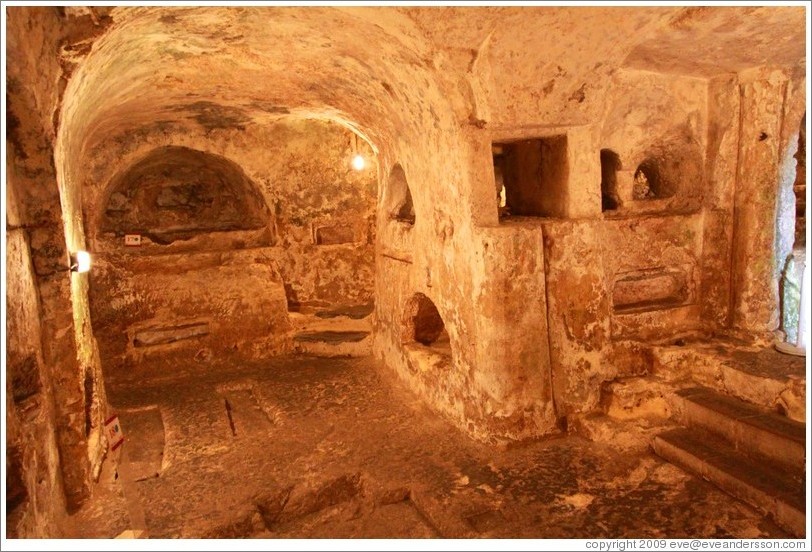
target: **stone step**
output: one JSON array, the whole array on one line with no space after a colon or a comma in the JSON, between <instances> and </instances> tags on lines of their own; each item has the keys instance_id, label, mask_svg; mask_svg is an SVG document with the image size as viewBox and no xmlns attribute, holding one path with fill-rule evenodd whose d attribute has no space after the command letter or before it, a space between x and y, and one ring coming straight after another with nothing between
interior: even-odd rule
<instances>
[{"instance_id":1,"label":"stone step","mask_svg":"<svg viewBox=\"0 0 812 552\"><path fill-rule=\"evenodd\" d=\"M307 331L298 333L293 336L293 346L294 352L318 356L335 357L359 357L371 355L372 337L371 331Z\"/></svg>"},{"instance_id":2,"label":"stone step","mask_svg":"<svg viewBox=\"0 0 812 552\"><path fill-rule=\"evenodd\" d=\"M295 335L293 339L296 342L317 342L334 343L357 342L362 340L369 336L369 332L365 331L322 331L318 332L306 332Z\"/></svg>"},{"instance_id":3,"label":"stone step","mask_svg":"<svg viewBox=\"0 0 812 552\"><path fill-rule=\"evenodd\" d=\"M691 381L696 385L711 389L770 410L780 409L788 418L801 422L806 420L806 366L803 358L783 354L771 347L754 347L731 337L704 341L684 342L680 345L665 345L652 347L653 366L651 371L661 378L679 385Z\"/></svg>"},{"instance_id":4,"label":"stone step","mask_svg":"<svg viewBox=\"0 0 812 552\"><path fill-rule=\"evenodd\" d=\"M346 313L336 314L337 311L329 311L329 316L322 313L305 313L293 312L289 313L289 317L293 330L294 335L299 334L315 332L332 331L339 332L362 331L370 331L372 326L370 317L359 318L350 315L353 313Z\"/></svg>"},{"instance_id":5,"label":"stone step","mask_svg":"<svg viewBox=\"0 0 812 552\"><path fill-rule=\"evenodd\" d=\"M767 461L758 462L746 457L733 448L721 442L712 435L695 429L678 428L662 433L654 438L653 447L655 452L664 459L714 484L724 491L752 506L771 518L780 526L800 539L805 537L805 480L803 475L792 475L784 471L781 466Z\"/></svg>"},{"instance_id":6,"label":"stone step","mask_svg":"<svg viewBox=\"0 0 812 552\"><path fill-rule=\"evenodd\" d=\"M315 311L315 316L319 318L326 319L341 317L345 317L358 320L366 318L374 312L374 303L368 303L370 304L354 305L341 305L328 309L324 309Z\"/></svg>"},{"instance_id":7,"label":"stone step","mask_svg":"<svg viewBox=\"0 0 812 552\"><path fill-rule=\"evenodd\" d=\"M694 387L677 391L673 397L674 404L673 411L675 418L685 426L704 429L727 440L734 448L746 454L761 455L790 468L803 471L805 464L805 449L806 435L805 424L794 421L751 404L703 387Z\"/></svg>"},{"instance_id":8,"label":"stone step","mask_svg":"<svg viewBox=\"0 0 812 552\"><path fill-rule=\"evenodd\" d=\"M567 422L567 431L572 434L577 434L593 442L602 443L625 453L644 454L651 450L653 440L656 435L675 426L669 419L651 416L628 419L619 419L595 412L586 414L575 414L568 417Z\"/></svg>"},{"instance_id":9,"label":"stone step","mask_svg":"<svg viewBox=\"0 0 812 552\"><path fill-rule=\"evenodd\" d=\"M639 376L619 379L604 384L601 395L601 402L604 412L612 418L624 420L651 416L666 418L670 417L671 408L668 398L673 389L667 382L655 376Z\"/></svg>"}]
</instances>

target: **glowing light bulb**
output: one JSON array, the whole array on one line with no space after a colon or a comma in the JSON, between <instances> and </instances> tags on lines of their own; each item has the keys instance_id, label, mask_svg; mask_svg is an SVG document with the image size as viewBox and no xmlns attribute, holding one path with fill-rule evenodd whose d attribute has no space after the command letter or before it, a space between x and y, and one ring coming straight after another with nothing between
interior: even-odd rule
<instances>
[{"instance_id":1,"label":"glowing light bulb","mask_svg":"<svg viewBox=\"0 0 812 552\"><path fill-rule=\"evenodd\" d=\"M357 171L362 171L365 167L365 160L363 156L357 153L352 160L352 167Z\"/></svg>"},{"instance_id":2,"label":"glowing light bulb","mask_svg":"<svg viewBox=\"0 0 812 552\"><path fill-rule=\"evenodd\" d=\"M78 273L84 273L89 271L91 267L91 258L90 254L86 251L80 251L75 252L73 261L71 266L71 270Z\"/></svg>"}]
</instances>

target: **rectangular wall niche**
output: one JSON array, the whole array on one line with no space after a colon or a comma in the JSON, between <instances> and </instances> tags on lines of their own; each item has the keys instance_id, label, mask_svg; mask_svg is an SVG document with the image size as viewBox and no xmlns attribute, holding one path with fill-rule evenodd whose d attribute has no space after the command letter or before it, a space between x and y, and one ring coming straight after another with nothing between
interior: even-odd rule
<instances>
[{"instance_id":1,"label":"rectangular wall niche","mask_svg":"<svg viewBox=\"0 0 812 552\"><path fill-rule=\"evenodd\" d=\"M665 309L686 304L692 300L690 280L686 271L678 268L658 268L633 271L618 275L614 283L612 293L614 311L618 313L633 312L641 312Z\"/></svg>"},{"instance_id":2,"label":"rectangular wall niche","mask_svg":"<svg viewBox=\"0 0 812 552\"><path fill-rule=\"evenodd\" d=\"M316 245L335 245L359 242L356 229L352 226L344 224L344 225L321 226L315 229L315 241Z\"/></svg>"},{"instance_id":3,"label":"rectangular wall niche","mask_svg":"<svg viewBox=\"0 0 812 552\"><path fill-rule=\"evenodd\" d=\"M538 217L560 217L566 214L567 179L568 175L567 150L567 137L562 135L492 144L494 172L498 196L500 203L500 217L513 216Z\"/></svg>"}]
</instances>

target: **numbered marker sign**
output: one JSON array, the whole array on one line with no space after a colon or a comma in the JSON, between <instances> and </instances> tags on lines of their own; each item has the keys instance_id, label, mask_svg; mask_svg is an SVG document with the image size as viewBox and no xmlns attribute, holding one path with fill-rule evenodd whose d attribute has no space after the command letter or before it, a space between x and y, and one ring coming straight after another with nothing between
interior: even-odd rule
<instances>
[{"instance_id":1,"label":"numbered marker sign","mask_svg":"<svg viewBox=\"0 0 812 552\"><path fill-rule=\"evenodd\" d=\"M141 246L141 234L125 234L124 238L124 242L126 246Z\"/></svg>"},{"instance_id":2,"label":"numbered marker sign","mask_svg":"<svg viewBox=\"0 0 812 552\"><path fill-rule=\"evenodd\" d=\"M124 437L118 417L119 416L114 415L105 422L105 427L107 438L112 450L115 450L124 443Z\"/></svg>"}]
</instances>

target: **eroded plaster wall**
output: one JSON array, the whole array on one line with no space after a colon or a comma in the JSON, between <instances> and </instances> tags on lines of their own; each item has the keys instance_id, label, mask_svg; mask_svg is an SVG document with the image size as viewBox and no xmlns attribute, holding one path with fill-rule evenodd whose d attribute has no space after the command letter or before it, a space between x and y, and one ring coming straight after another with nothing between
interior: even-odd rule
<instances>
[{"instance_id":1,"label":"eroded plaster wall","mask_svg":"<svg viewBox=\"0 0 812 552\"><path fill-rule=\"evenodd\" d=\"M602 384L619 376L646 372L645 363L634 356L635 342L665 339L700 327L700 264L702 257L702 220L701 205L705 184L703 171L707 121L707 82L701 79L664 75L646 71L622 70L613 75L601 118L593 126L560 127L552 132L566 134L569 171L563 193L565 203L560 216L500 222L502 227L540 227L542 238L528 247L543 248L546 295L539 308L549 335L549 360L547 364L558 418L591 410L599 404ZM664 198L634 199L632 182L640 164L653 159L671 183L672 193ZM614 165L618 203L613 210L601 210L601 150L611 150L620 162ZM527 137L533 129L518 129L512 132ZM533 298L534 291L525 288L520 295ZM516 263L506 259L504 267ZM500 267L493 274L505 274ZM508 131L501 130L498 139Z\"/></svg>"},{"instance_id":2,"label":"eroded plaster wall","mask_svg":"<svg viewBox=\"0 0 812 552\"><path fill-rule=\"evenodd\" d=\"M612 304L612 335L614 339L663 339L700 327L700 265L703 254L701 207L707 188L704 166L707 136L707 80L659 74L643 71L623 70L614 76L611 100L602 124L601 149L609 149L618 155L620 167L616 174L619 205L614 209L604 209L600 234L603 263ZM666 197L634 198L634 182L639 170L648 164L667 185L669 191Z\"/></svg>"},{"instance_id":3,"label":"eroded plaster wall","mask_svg":"<svg viewBox=\"0 0 812 552\"><path fill-rule=\"evenodd\" d=\"M471 227L471 183L468 174L470 127L458 123L469 118L468 104L461 97L463 84L457 75L447 72L448 58L428 44L410 19L398 11L381 18L371 9L314 9L301 13L291 9L273 11L274 26L247 17L245 9L172 10L171 17L161 10L121 10L111 32L96 44L79 77L70 83L63 115L67 130L61 136L56 165L64 167L67 181L81 182L84 162L92 157L94 148L117 133L134 132L150 121L206 117L213 111L237 109L256 121L284 110L292 115L327 118L353 126L378 149L382 179L396 162L402 166L411 184L416 218L408 237L398 234L411 261L387 268L383 251L392 246L382 210L378 210L377 231L381 236L376 263L376 352L394 370L407 379L409 370L401 342L403 313L409 299L419 292L431 297L444 319L453 358L446 383L415 389L435 407L479 439L528 437L549 432L556 422L550 414L530 415L520 428L502 420L525 419L524 412L550 412L543 388L529 387L523 397L505 397L502 390L514 388L526 381L543 383L543 359L530 358L504 363L494 375L477 366L475 359L486 351L491 334L478 335L476 307L465 303L480 292L469 258L471 244L479 241ZM232 47L250 46L260 64L240 56L224 58L210 40L213 26L222 34L234 37ZM174 46L157 53L150 47L151 27L174 38ZM313 40L292 42L284 52L270 46L293 36L309 36ZM217 66L222 73L221 86L213 90L207 77ZM118 80L139 83L139 92L115 84ZM214 63L202 72L198 60ZM99 96L99 90L115 90L113 95ZM295 61L302 71L288 71ZM120 67L118 74L103 68ZM244 128L247 121L231 121ZM143 71L156 62L155 71ZM168 81L173 92L166 95ZM135 112L139 117L122 117Z\"/></svg>"}]
</instances>

